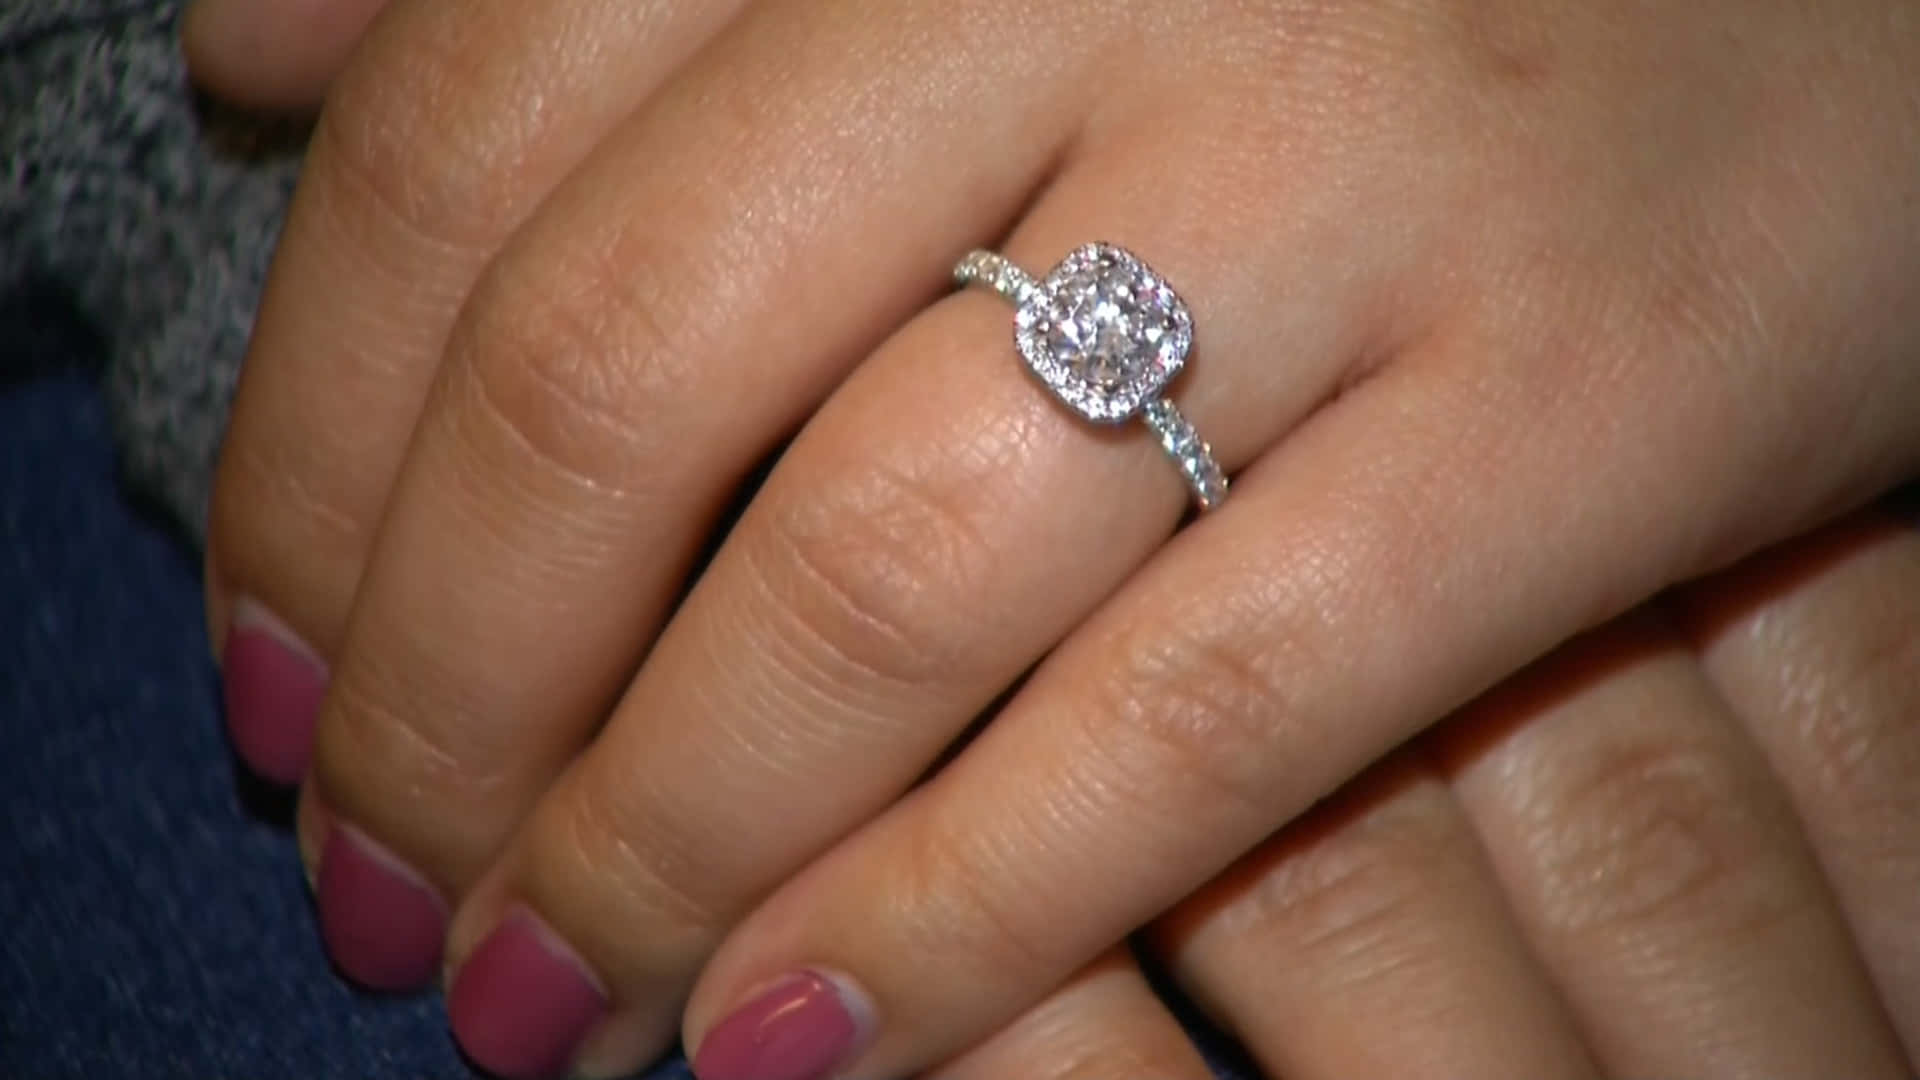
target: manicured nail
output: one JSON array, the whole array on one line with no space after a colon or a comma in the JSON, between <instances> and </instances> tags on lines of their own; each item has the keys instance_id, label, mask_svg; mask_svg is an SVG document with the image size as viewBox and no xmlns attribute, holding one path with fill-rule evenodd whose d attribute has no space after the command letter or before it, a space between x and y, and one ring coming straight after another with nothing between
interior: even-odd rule
<instances>
[{"instance_id":1,"label":"manicured nail","mask_svg":"<svg viewBox=\"0 0 1920 1080\"><path fill-rule=\"evenodd\" d=\"M463 1051L487 1072L516 1080L563 1076L585 1040L608 1011L605 993L571 949L541 921L523 909L514 909L466 960L456 975L448 999L448 1013L454 1033Z\"/></svg>"},{"instance_id":2,"label":"manicured nail","mask_svg":"<svg viewBox=\"0 0 1920 1080\"><path fill-rule=\"evenodd\" d=\"M722 1020L703 1039L691 1064L699 1080L819 1080L853 1056L870 1036L872 1009L847 981L810 971L780 979Z\"/></svg>"},{"instance_id":3,"label":"manicured nail","mask_svg":"<svg viewBox=\"0 0 1920 1080\"><path fill-rule=\"evenodd\" d=\"M267 779L287 786L303 780L310 760L315 723L328 679L323 663L282 622L254 601L236 600L221 660L228 729L236 752L251 770Z\"/></svg>"},{"instance_id":4,"label":"manicured nail","mask_svg":"<svg viewBox=\"0 0 1920 1080\"><path fill-rule=\"evenodd\" d=\"M331 957L342 973L367 989L409 992L430 985L438 973L447 921L447 909L437 893L417 874L355 829L335 823L329 830L320 861L315 890L321 934Z\"/></svg>"}]
</instances>

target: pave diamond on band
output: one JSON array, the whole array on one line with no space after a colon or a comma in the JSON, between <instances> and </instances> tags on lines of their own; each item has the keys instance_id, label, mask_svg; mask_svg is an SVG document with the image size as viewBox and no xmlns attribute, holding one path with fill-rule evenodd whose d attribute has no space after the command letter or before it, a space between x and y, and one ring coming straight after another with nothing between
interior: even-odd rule
<instances>
[{"instance_id":1,"label":"pave diamond on band","mask_svg":"<svg viewBox=\"0 0 1920 1080\"><path fill-rule=\"evenodd\" d=\"M1027 366L1067 407L1091 422L1113 424L1140 417L1181 472L1200 510L1211 510L1227 497L1228 482L1207 445L1162 392L1183 367L1192 343L1192 319L1187 307L1167 283L1130 252L1109 244L1089 244L1075 250L1038 281L1002 256L988 251L971 251L953 270L957 284L989 288L1015 305L1015 345Z\"/></svg>"},{"instance_id":2,"label":"pave diamond on band","mask_svg":"<svg viewBox=\"0 0 1920 1080\"><path fill-rule=\"evenodd\" d=\"M955 281L961 285L980 285L998 293L1017 307L1023 305L1031 294L1037 290L1039 284L1031 276L1003 256L990 251L975 250L968 253L956 267L954 273Z\"/></svg>"}]
</instances>

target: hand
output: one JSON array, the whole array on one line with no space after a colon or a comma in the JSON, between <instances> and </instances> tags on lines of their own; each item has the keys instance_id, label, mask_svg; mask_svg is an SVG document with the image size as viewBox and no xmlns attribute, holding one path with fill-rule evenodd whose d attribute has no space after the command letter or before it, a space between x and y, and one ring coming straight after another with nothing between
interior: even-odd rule
<instances>
[{"instance_id":1,"label":"hand","mask_svg":"<svg viewBox=\"0 0 1920 1080\"><path fill-rule=\"evenodd\" d=\"M1363 775L1160 921L1148 941L1167 969L1246 1045L1265 1075L1298 1080L1351 1077L1474 1078L1910 1076L1887 1020L1905 1037L1909 1063L1920 1045L1920 799L1911 784L1920 755L1920 522L1873 513L1754 560L1571 642ZM1124 956L1111 955L992 1040L928 1074L936 1080L1140 1076L1206 1080L1209 1074Z\"/></svg>"},{"instance_id":2,"label":"hand","mask_svg":"<svg viewBox=\"0 0 1920 1080\"><path fill-rule=\"evenodd\" d=\"M1811 18L1783 7L1720 11L1195 9L1140 32L1057 5L1032 13L756 5L677 71L701 36L670 18L658 64L571 4L454 18L425 3L395 8L334 94L266 308L223 469L212 560L216 627L242 595L240 691L272 636L301 635L336 675L320 736L316 789L340 819L321 870L323 920L348 970L376 982L420 979L438 963L439 897L460 900L454 956L488 935L512 897L586 957L620 1006L605 1046L657 1046L689 975L728 926L790 872L837 844L739 930L694 1002L693 1035L748 984L797 963L834 964L866 984L887 1017L866 1067L904 1069L980 1033L1438 714L1580 627L1863 498L1913 469L1911 329L1892 300L1913 270L1910 37L1889 7ZM1151 447L1075 427L1017 372L988 300L956 297L888 336L937 285L951 254L992 235L1030 201L1008 248L1036 268L1091 235L1145 252L1196 305L1202 344L1177 396L1243 477L1235 500L1145 562L1177 515L1180 492ZM731 483L831 391L584 756L577 756L638 660ZM1031 682L941 777L858 834L973 714L1071 630ZM407 933L341 869L355 845L387 853L355 864L428 882ZM999 960L909 987L904 967L970 943ZM1037 898L1076 879L1106 884L1071 920Z\"/></svg>"}]
</instances>

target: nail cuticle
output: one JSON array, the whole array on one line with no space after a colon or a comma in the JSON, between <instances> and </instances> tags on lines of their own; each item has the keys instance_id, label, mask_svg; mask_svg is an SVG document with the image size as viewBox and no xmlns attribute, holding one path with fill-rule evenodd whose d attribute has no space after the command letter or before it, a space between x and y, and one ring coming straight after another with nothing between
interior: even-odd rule
<instances>
[{"instance_id":1,"label":"nail cuticle","mask_svg":"<svg viewBox=\"0 0 1920 1080\"><path fill-rule=\"evenodd\" d=\"M448 1015L458 1042L473 1060L492 1073L511 1078L557 1077L567 1075L583 1045L607 1015L609 996L600 979L564 939L529 909L512 907L489 935L461 962L448 991Z\"/></svg>"},{"instance_id":2,"label":"nail cuticle","mask_svg":"<svg viewBox=\"0 0 1920 1080\"><path fill-rule=\"evenodd\" d=\"M691 1062L699 1080L823 1080L836 1074L865 1050L875 1033L874 1012L866 997L849 978L820 969L809 969L773 980L750 996L706 1033Z\"/></svg>"},{"instance_id":3,"label":"nail cuticle","mask_svg":"<svg viewBox=\"0 0 1920 1080\"><path fill-rule=\"evenodd\" d=\"M304 778L311 753L314 728L329 679L326 665L285 623L255 601L242 597L234 601L222 654L221 674L228 729L235 750L251 771L275 783L290 786Z\"/></svg>"},{"instance_id":4,"label":"nail cuticle","mask_svg":"<svg viewBox=\"0 0 1920 1080\"><path fill-rule=\"evenodd\" d=\"M390 852L354 828L335 821L329 824L314 885L322 937L334 962L347 977L369 989L398 992L425 989L440 966L449 910L437 892L426 880Z\"/></svg>"}]
</instances>

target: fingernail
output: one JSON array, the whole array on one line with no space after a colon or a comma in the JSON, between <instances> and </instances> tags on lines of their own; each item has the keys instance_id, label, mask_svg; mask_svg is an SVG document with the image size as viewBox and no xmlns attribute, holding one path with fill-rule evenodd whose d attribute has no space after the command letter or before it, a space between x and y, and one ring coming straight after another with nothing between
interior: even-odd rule
<instances>
[{"instance_id":1,"label":"fingernail","mask_svg":"<svg viewBox=\"0 0 1920 1080\"><path fill-rule=\"evenodd\" d=\"M607 1012L606 996L574 952L540 920L522 908L512 911L467 959L455 977L448 999L448 1014L456 1038L464 1052L485 1071L515 1080L563 1076L583 1043Z\"/></svg>"},{"instance_id":2,"label":"fingernail","mask_svg":"<svg viewBox=\"0 0 1920 1080\"><path fill-rule=\"evenodd\" d=\"M867 1039L872 1027L872 1011L864 997L845 980L810 971L780 979L722 1020L705 1036L691 1064L699 1080L819 1080L851 1057Z\"/></svg>"},{"instance_id":3,"label":"fingernail","mask_svg":"<svg viewBox=\"0 0 1920 1080\"><path fill-rule=\"evenodd\" d=\"M254 601L236 600L222 656L222 672L228 729L236 752L251 770L267 779L287 786L303 780L310 760L315 724L328 679L323 663L282 622Z\"/></svg>"},{"instance_id":4,"label":"fingernail","mask_svg":"<svg viewBox=\"0 0 1920 1080\"><path fill-rule=\"evenodd\" d=\"M320 862L315 889L321 935L336 966L351 980L370 989L389 991L415 990L430 985L438 972L448 913L438 894L418 875L355 829L336 823L329 829Z\"/></svg>"}]
</instances>

